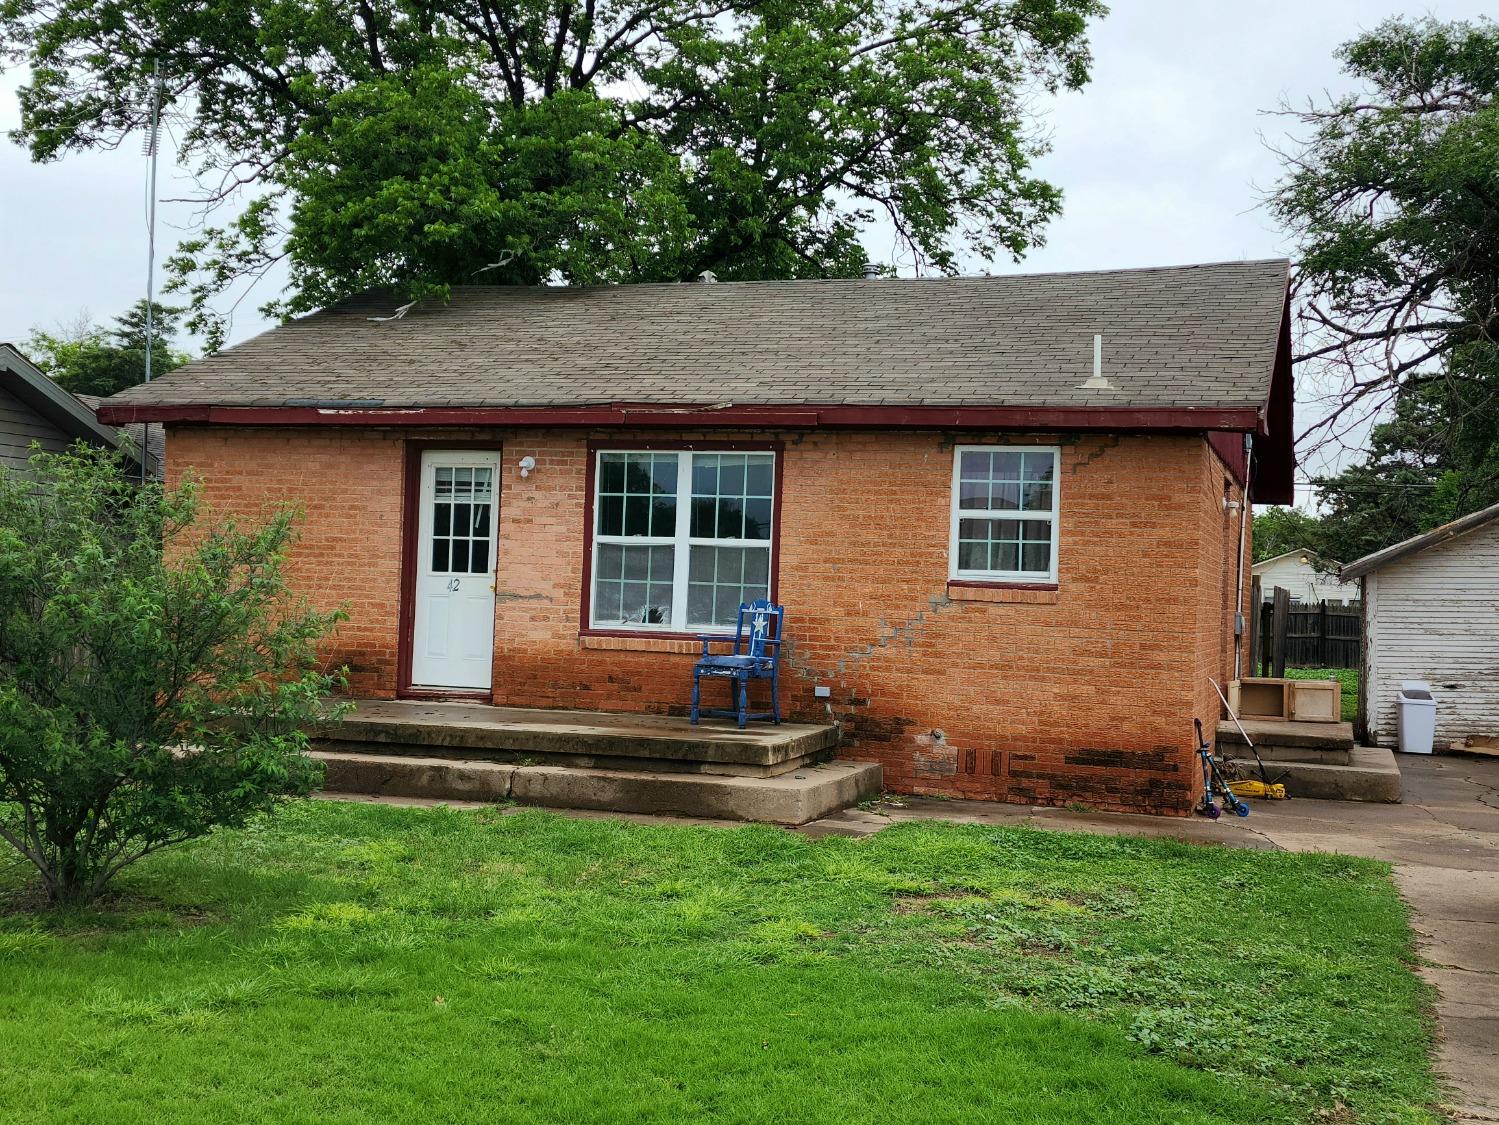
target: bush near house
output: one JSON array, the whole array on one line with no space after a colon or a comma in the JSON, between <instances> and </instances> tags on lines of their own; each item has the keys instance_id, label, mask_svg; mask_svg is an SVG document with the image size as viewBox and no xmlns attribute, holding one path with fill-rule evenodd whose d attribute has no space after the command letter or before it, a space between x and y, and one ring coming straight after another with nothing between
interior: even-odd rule
<instances>
[{"instance_id":1,"label":"bush near house","mask_svg":"<svg viewBox=\"0 0 1499 1125\"><path fill-rule=\"evenodd\" d=\"M204 520L192 485L172 492L127 480L121 455L78 446L66 453L32 456L28 478L0 470L0 837L35 870L50 903L82 903L101 895L117 872L148 854L270 809L280 797L306 794L322 775L299 728L324 714L322 699L336 682L318 664L317 645L342 615L317 612L287 589L281 568L293 539L294 511L277 508L258 526Z\"/></svg>"},{"instance_id":2,"label":"bush near house","mask_svg":"<svg viewBox=\"0 0 1499 1125\"><path fill-rule=\"evenodd\" d=\"M537 811L415 809L300 801L279 814L153 857L125 873L111 908L0 917L0 1120L147 1121L865 1122L876 1121L1180 1122L1433 1121L1426 990L1412 974L1412 933L1385 866L1364 860L936 823L895 826L866 839L812 839L772 827L706 828L570 819ZM0 866L0 897L21 876Z\"/></svg>"}]
</instances>

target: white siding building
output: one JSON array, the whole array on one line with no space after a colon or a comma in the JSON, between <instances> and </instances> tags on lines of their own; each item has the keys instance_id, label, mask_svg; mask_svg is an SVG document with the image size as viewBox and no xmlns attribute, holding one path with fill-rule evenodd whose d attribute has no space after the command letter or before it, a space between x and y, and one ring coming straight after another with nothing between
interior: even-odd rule
<instances>
[{"instance_id":1,"label":"white siding building","mask_svg":"<svg viewBox=\"0 0 1499 1125\"><path fill-rule=\"evenodd\" d=\"M1436 747L1458 749L1473 745L1499 746L1499 504L1348 564L1341 572L1344 579L1359 579L1364 589L1365 649L1361 706L1370 743L1393 746L1397 741L1396 700L1402 680L1428 681L1437 702Z\"/></svg>"},{"instance_id":2,"label":"white siding building","mask_svg":"<svg viewBox=\"0 0 1499 1125\"><path fill-rule=\"evenodd\" d=\"M1317 570L1318 557L1307 549L1296 549L1253 564L1252 573L1261 579L1262 598L1267 601L1272 599L1275 586L1287 589L1293 602L1307 603L1330 602L1346 604L1359 599L1358 583L1341 581L1333 563L1334 571Z\"/></svg>"}]
</instances>

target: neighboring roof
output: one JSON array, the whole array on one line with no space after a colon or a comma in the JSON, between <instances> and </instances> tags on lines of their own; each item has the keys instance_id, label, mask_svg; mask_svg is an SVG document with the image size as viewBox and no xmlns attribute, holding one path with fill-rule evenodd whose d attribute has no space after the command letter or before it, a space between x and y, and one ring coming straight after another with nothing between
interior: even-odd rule
<instances>
[{"instance_id":1,"label":"neighboring roof","mask_svg":"<svg viewBox=\"0 0 1499 1125\"><path fill-rule=\"evenodd\" d=\"M1363 557L1341 568L1339 575L1345 580L1360 577L1399 559L1421 552L1479 529L1499 519L1499 504L1495 504Z\"/></svg>"},{"instance_id":2,"label":"neighboring roof","mask_svg":"<svg viewBox=\"0 0 1499 1125\"><path fill-rule=\"evenodd\" d=\"M623 403L679 407L969 407L1232 411L1202 429L1261 427L1284 328L1289 263L1279 259L1166 268L969 278L658 284L581 287L456 287L448 304L426 300L394 320L399 298L370 294L346 300L116 395L102 415L115 421L192 416L166 407L234 407L383 409L570 408ZM1103 335L1103 372L1117 390L1087 389L1095 333Z\"/></svg>"},{"instance_id":3,"label":"neighboring roof","mask_svg":"<svg viewBox=\"0 0 1499 1125\"><path fill-rule=\"evenodd\" d=\"M93 409L68 392L36 367L12 344L0 342L0 385L72 438L81 439L112 448L119 447L118 431L99 422Z\"/></svg>"},{"instance_id":4,"label":"neighboring roof","mask_svg":"<svg viewBox=\"0 0 1499 1125\"><path fill-rule=\"evenodd\" d=\"M1256 571L1260 568L1293 556L1305 555L1313 559L1321 559L1317 552L1304 548L1295 548L1253 563L1251 569ZM1329 562L1329 566L1337 566L1337 562Z\"/></svg>"}]
</instances>

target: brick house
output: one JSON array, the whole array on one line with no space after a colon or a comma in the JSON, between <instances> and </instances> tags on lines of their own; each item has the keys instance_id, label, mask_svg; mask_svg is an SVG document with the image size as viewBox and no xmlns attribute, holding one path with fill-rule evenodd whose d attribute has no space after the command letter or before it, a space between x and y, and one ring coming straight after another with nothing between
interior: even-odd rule
<instances>
[{"instance_id":1,"label":"brick house","mask_svg":"<svg viewBox=\"0 0 1499 1125\"><path fill-rule=\"evenodd\" d=\"M1249 576L1246 500L1291 500L1291 397L1286 262L1275 260L1161 269L988 278L463 289L394 317L400 300L368 294L283 326L108 400L105 421L165 423L168 480L198 476L212 505L242 514L286 498L307 509L293 575L314 601L351 610L329 656L349 666L353 691L369 698L472 696L501 705L683 714L698 634L728 627L740 601L767 594L788 608L785 704L794 719L838 719L843 758L880 762L889 790L1181 814L1199 788L1190 720L1218 717L1209 677L1232 678Z\"/></svg>"}]
</instances>

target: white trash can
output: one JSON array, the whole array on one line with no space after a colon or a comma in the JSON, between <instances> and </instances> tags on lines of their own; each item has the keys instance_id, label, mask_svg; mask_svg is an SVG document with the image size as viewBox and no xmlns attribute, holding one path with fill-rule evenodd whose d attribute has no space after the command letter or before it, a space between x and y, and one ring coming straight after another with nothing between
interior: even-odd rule
<instances>
[{"instance_id":1,"label":"white trash can","mask_svg":"<svg viewBox=\"0 0 1499 1125\"><path fill-rule=\"evenodd\" d=\"M1436 702L1430 690L1430 685L1422 681L1403 681L1397 699L1397 716L1398 748L1402 753L1419 754L1431 754L1433 749L1436 715Z\"/></svg>"}]
</instances>

